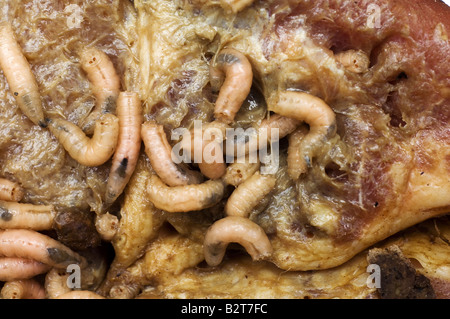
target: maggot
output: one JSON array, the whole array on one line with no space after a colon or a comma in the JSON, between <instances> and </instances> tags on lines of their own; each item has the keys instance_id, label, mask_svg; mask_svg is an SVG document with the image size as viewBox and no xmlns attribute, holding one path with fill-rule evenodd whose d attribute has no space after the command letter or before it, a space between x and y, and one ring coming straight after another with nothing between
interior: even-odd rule
<instances>
[{"instance_id":1,"label":"maggot","mask_svg":"<svg viewBox=\"0 0 450 319\"><path fill-rule=\"evenodd\" d=\"M180 186L171 187L163 183L161 179L156 175L152 175L148 181L147 192L150 201L158 208L168 212L185 212L202 210L213 206L219 202L224 195L225 188L225 184L221 179L209 180L201 184Z\"/></svg>"},{"instance_id":2,"label":"maggot","mask_svg":"<svg viewBox=\"0 0 450 319\"><path fill-rule=\"evenodd\" d=\"M201 123L201 125L194 124L194 128L190 130L188 134L184 134L179 146L183 151L188 153L195 163L197 163L201 173L206 177L210 179L217 179L222 177L226 171L226 164L224 160L223 147L223 142L226 137L226 131L231 127L226 124L218 121L214 121L207 123Z\"/></svg>"},{"instance_id":3,"label":"maggot","mask_svg":"<svg viewBox=\"0 0 450 319\"><path fill-rule=\"evenodd\" d=\"M154 170L164 183L170 186L180 186L184 185L197 184L201 182L201 178L198 173L175 163L172 158L172 149L167 139L163 126L152 121L146 121L142 126L141 133L145 148L145 152L147 155Z\"/></svg>"},{"instance_id":4,"label":"maggot","mask_svg":"<svg viewBox=\"0 0 450 319\"><path fill-rule=\"evenodd\" d=\"M252 210L274 187L276 183L276 178L272 175L263 175L256 171L253 175L236 188L228 199L224 209L227 216L235 216L248 217Z\"/></svg>"},{"instance_id":5,"label":"maggot","mask_svg":"<svg viewBox=\"0 0 450 319\"><path fill-rule=\"evenodd\" d=\"M7 281L23 279L28 279L47 272L52 268L49 265L32 259L19 257L0 257L0 281Z\"/></svg>"},{"instance_id":6,"label":"maggot","mask_svg":"<svg viewBox=\"0 0 450 319\"><path fill-rule=\"evenodd\" d=\"M111 241L117 233L119 225L119 220L117 216L108 213L104 213L96 216L95 223L96 228L102 239L106 241Z\"/></svg>"},{"instance_id":7,"label":"maggot","mask_svg":"<svg viewBox=\"0 0 450 319\"><path fill-rule=\"evenodd\" d=\"M45 299L46 297L45 290L41 283L34 279L21 279L19 280L15 280L6 282L1 290L1 297L4 299Z\"/></svg>"},{"instance_id":8,"label":"maggot","mask_svg":"<svg viewBox=\"0 0 450 319\"><path fill-rule=\"evenodd\" d=\"M258 159L254 162L250 162L247 155L242 162L238 160L231 164L227 167L225 175L223 177L224 182L227 184L232 185L236 187L252 176L256 172L257 172L261 165L260 161Z\"/></svg>"},{"instance_id":9,"label":"maggot","mask_svg":"<svg viewBox=\"0 0 450 319\"><path fill-rule=\"evenodd\" d=\"M302 141L300 148L301 156L303 160L300 169L302 171L306 171L307 167L311 167L313 158L327 140L334 136L337 130L335 114L331 108L320 98L304 92L290 91L280 93L278 102L270 107L271 111L286 117L292 118L299 121L306 122L309 126L309 132Z\"/></svg>"},{"instance_id":10,"label":"maggot","mask_svg":"<svg viewBox=\"0 0 450 319\"><path fill-rule=\"evenodd\" d=\"M302 123L295 119L279 115L280 114L270 114L267 118L262 121L258 127L247 130L245 138L239 137L237 144L232 141L227 141L226 149L225 152L228 157L232 157L240 154L243 155L254 154L258 151L266 147L271 143L277 142L291 133Z\"/></svg>"},{"instance_id":11,"label":"maggot","mask_svg":"<svg viewBox=\"0 0 450 319\"><path fill-rule=\"evenodd\" d=\"M289 144L287 154L287 171L289 175L293 180L297 180L301 174L305 173L305 169L304 160L302 156L301 148L303 140L308 133L308 128L304 125L300 125L294 132L289 135Z\"/></svg>"},{"instance_id":12,"label":"maggot","mask_svg":"<svg viewBox=\"0 0 450 319\"><path fill-rule=\"evenodd\" d=\"M225 48L220 51L210 67L210 81L213 89L220 89L215 105L214 114L216 119L228 124L233 122L236 114L247 97L250 92L253 80L253 74L252 65L244 54L232 48ZM225 81L222 80L225 75Z\"/></svg>"},{"instance_id":13,"label":"maggot","mask_svg":"<svg viewBox=\"0 0 450 319\"><path fill-rule=\"evenodd\" d=\"M96 103L94 108L87 118L82 122L81 127L85 133L89 135L93 133L95 123L102 114L109 113L115 114L116 108L116 100L118 97L120 90L120 79L116 72L114 65L106 53L97 48L93 47L82 50L80 54L80 62L81 68L85 71L92 86L93 93L96 99Z\"/></svg>"},{"instance_id":14,"label":"maggot","mask_svg":"<svg viewBox=\"0 0 450 319\"><path fill-rule=\"evenodd\" d=\"M51 229L56 215L56 209L51 205L39 205L25 204L14 202L0 201L0 228L7 229L32 229L38 231Z\"/></svg>"},{"instance_id":15,"label":"maggot","mask_svg":"<svg viewBox=\"0 0 450 319\"><path fill-rule=\"evenodd\" d=\"M10 181L6 179L2 178L0 178L0 200L18 202L23 198L24 192L22 188L18 183Z\"/></svg>"},{"instance_id":16,"label":"maggot","mask_svg":"<svg viewBox=\"0 0 450 319\"><path fill-rule=\"evenodd\" d=\"M108 179L104 204L104 208L109 207L123 191L136 167L137 162L141 146L141 127L143 120L143 116L141 102L136 92L120 92L117 102L117 116L119 120L119 133L117 145L112 161L110 172Z\"/></svg>"},{"instance_id":17,"label":"maggot","mask_svg":"<svg viewBox=\"0 0 450 319\"><path fill-rule=\"evenodd\" d=\"M50 118L47 120L49 129L72 158L81 164L87 166L98 166L103 164L110 159L116 149L119 132L119 120L114 114L104 114L96 121L94 133L91 139L76 125L62 118Z\"/></svg>"},{"instance_id":18,"label":"maggot","mask_svg":"<svg viewBox=\"0 0 450 319\"><path fill-rule=\"evenodd\" d=\"M68 286L67 281L70 275L65 269L53 268L47 272L45 276L44 287L46 294L49 299L54 299L73 290Z\"/></svg>"},{"instance_id":19,"label":"maggot","mask_svg":"<svg viewBox=\"0 0 450 319\"><path fill-rule=\"evenodd\" d=\"M16 257L30 259L55 267L62 268L66 267L70 264L77 264L81 267L86 267L86 262L85 258L81 256L63 244L48 236L32 230L18 229L8 229L6 230L0 230L0 255L7 257Z\"/></svg>"},{"instance_id":20,"label":"maggot","mask_svg":"<svg viewBox=\"0 0 450 319\"><path fill-rule=\"evenodd\" d=\"M33 123L42 127L46 127L46 123L44 120L44 115L42 103L37 82L26 58L23 53L21 48L16 39L12 27L5 22L0 24L0 67L3 71L8 82L10 89L14 96L20 109Z\"/></svg>"},{"instance_id":21,"label":"maggot","mask_svg":"<svg viewBox=\"0 0 450 319\"><path fill-rule=\"evenodd\" d=\"M211 266L216 266L220 264L225 254L228 244L233 242L241 244L255 261L261 260L270 257L273 251L272 246L267 236L261 227L247 218L236 216L228 216L217 221L210 226L205 234L204 243L204 253L206 262Z\"/></svg>"},{"instance_id":22,"label":"maggot","mask_svg":"<svg viewBox=\"0 0 450 319\"><path fill-rule=\"evenodd\" d=\"M370 60L366 53L360 50L348 50L339 53L335 55L336 60L344 66L345 68L354 73L363 73L368 71L370 63Z\"/></svg>"}]
</instances>

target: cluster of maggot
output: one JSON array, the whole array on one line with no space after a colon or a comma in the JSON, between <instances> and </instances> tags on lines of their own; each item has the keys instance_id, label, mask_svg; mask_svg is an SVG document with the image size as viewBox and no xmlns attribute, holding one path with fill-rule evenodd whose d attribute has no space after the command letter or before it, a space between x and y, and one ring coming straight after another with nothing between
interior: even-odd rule
<instances>
[{"instance_id":1,"label":"cluster of maggot","mask_svg":"<svg viewBox=\"0 0 450 319\"><path fill-rule=\"evenodd\" d=\"M269 195L276 185L275 173L259 170L260 162L236 161L227 166L221 158L216 161L198 161L199 172L175 163L171 155L172 150L163 127L155 122L147 122L142 127L142 138L145 145L145 151L156 174L152 176L148 186L148 197L157 208L172 213L202 210L214 206L223 199L225 187L231 185L235 188L226 200L224 217L214 222L206 232L203 244L205 261L211 266L217 266L222 262L228 245L233 242L244 247L253 260L269 259L273 251L269 238L262 228L249 218L251 212L263 198ZM277 104L270 109L267 118L262 121L253 137L259 146L272 143L271 138L275 129L278 139L289 137L288 173L295 181L311 166L312 159L323 144L336 133L335 113L321 98L302 92L287 91L281 93ZM235 155L235 150L226 149L228 144L214 137L227 135L222 132L233 124L236 115L250 92L253 82L253 67L246 55L231 47L225 47L218 51L210 63L210 82L212 89L218 93L214 108L214 120L202 126L201 130L214 129L222 133L215 136L191 132L182 138L190 139L185 143L181 142L191 154L205 154L201 151L215 142L213 149L222 151L221 156ZM243 146L245 158L252 151L248 139ZM199 144L191 140L193 136L202 136ZM302 123L308 123L309 128Z\"/></svg>"},{"instance_id":2,"label":"cluster of maggot","mask_svg":"<svg viewBox=\"0 0 450 319\"><path fill-rule=\"evenodd\" d=\"M41 98L36 80L29 64L15 36L12 26L5 22L0 25L0 66L21 111L35 124L51 132L71 157L83 165L94 166L105 164L114 154L107 187L105 206L116 200L125 187L136 165L140 143L140 126L142 122L142 114L140 100L136 92L121 92L119 78L111 61L105 53L95 48L88 48L80 54L80 64L91 83L96 100L96 106L81 128L65 119L46 115L43 109ZM69 298L93 299L104 297L87 290L72 290L67 283L66 267L75 265L85 274L95 271L85 258L65 245L42 232L51 229L56 215L55 208L51 205L34 205L21 202L24 192L18 183L2 178L0 184L0 281L4 282L1 292L1 297L10 299ZM44 286L33 278L41 274L46 274Z\"/></svg>"},{"instance_id":3,"label":"cluster of maggot","mask_svg":"<svg viewBox=\"0 0 450 319\"><path fill-rule=\"evenodd\" d=\"M119 223L117 217L105 213L124 190L136 166L142 141L145 146L145 152L155 173L148 181L147 194L155 207L170 213L196 211L212 207L223 199L227 184L235 187L225 206L225 216L211 225L204 236L204 257L209 265L216 266L221 263L229 243L240 243L254 260L268 259L272 253L271 243L263 229L248 218L251 211L276 185L275 175L260 173L258 163L237 161L227 166L223 161L209 162L199 161L199 172L172 160L172 150L163 126L153 121L144 122L142 107L138 92L120 91L120 80L111 61L105 53L93 47L81 52L80 63L90 82L96 99L96 106L80 127L65 119L44 115L36 80L9 24L3 23L0 28L0 65L21 111L35 124L51 132L71 157L83 165L90 166L102 165L112 158L102 213L97 216L96 228L104 239L113 238L112 225ZM0 256L0 280L5 282L1 293L3 298L43 298L49 295L59 298L104 298L90 291L72 291L64 284L68 276L60 271L70 264L77 264L83 269L87 264L86 259L59 242L39 232L50 228L56 213L53 207L19 203L24 195L20 185L5 179L0 179ZM258 128L269 133L257 136L264 143L270 143L270 130L277 129L278 138L289 137L288 172L294 181L307 171L316 152L324 142L336 133L335 113L323 100L304 92L287 91L280 93L278 103L269 110L268 116ZM253 82L252 65L246 56L233 48L222 48L210 63L210 84L218 93L214 111L214 121L206 125L221 130L229 127L249 93ZM350 52L339 60L351 69L360 57ZM201 140L201 148L215 142L224 155L228 152L215 138ZM46 287L41 287L32 277L47 272ZM197 145L189 143L191 153Z\"/></svg>"}]
</instances>

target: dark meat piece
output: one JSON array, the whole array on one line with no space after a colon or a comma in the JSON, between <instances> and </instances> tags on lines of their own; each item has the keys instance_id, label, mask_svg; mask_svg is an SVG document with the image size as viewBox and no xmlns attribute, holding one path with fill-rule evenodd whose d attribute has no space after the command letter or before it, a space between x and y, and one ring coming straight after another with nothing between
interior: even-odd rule
<instances>
[{"instance_id":1,"label":"dark meat piece","mask_svg":"<svg viewBox=\"0 0 450 319\"><path fill-rule=\"evenodd\" d=\"M399 248L395 245L384 249L373 249L369 251L368 258L368 263L379 265L381 278L380 277L381 286L378 290L379 294L382 299L435 299L436 295L429 279L416 271L411 262L404 256Z\"/></svg>"},{"instance_id":2,"label":"dark meat piece","mask_svg":"<svg viewBox=\"0 0 450 319\"><path fill-rule=\"evenodd\" d=\"M99 246L101 242L100 236L96 230L94 218L95 214L83 211L64 211L66 212L61 212L56 216L53 227L57 234L58 240L71 248L75 250L82 250L91 247Z\"/></svg>"}]
</instances>

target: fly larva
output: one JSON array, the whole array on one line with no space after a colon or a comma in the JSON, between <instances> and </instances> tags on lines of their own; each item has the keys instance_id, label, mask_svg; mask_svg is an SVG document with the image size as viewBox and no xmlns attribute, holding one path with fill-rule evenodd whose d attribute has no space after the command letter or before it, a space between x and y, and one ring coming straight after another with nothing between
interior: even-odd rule
<instances>
[{"instance_id":1,"label":"fly larva","mask_svg":"<svg viewBox=\"0 0 450 319\"><path fill-rule=\"evenodd\" d=\"M141 146L141 126L143 121L142 106L137 92L120 92L117 102L117 116L119 119L119 134L117 146L113 158L107 185L104 205L104 209L110 206L118 197L123 191L135 169L137 162Z\"/></svg>"},{"instance_id":2,"label":"fly larva","mask_svg":"<svg viewBox=\"0 0 450 319\"><path fill-rule=\"evenodd\" d=\"M226 165L224 161L223 156L222 144L216 141L212 140L213 141L204 141L203 153L205 153L208 148L210 151L207 156L203 155L203 159L198 165L200 171L203 175L210 179L217 179L222 177L226 172Z\"/></svg>"},{"instance_id":3,"label":"fly larva","mask_svg":"<svg viewBox=\"0 0 450 319\"><path fill-rule=\"evenodd\" d=\"M83 50L80 54L80 63L82 68L86 73L91 84L93 93L96 99L96 103L94 108L87 118L82 122L81 127L85 133L89 135L93 133L95 121L103 114L108 113L114 113L116 110L116 100L120 91L120 79L116 72L114 65L106 53L94 47Z\"/></svg>"},{"instance_id":4,"label":"fly larva","mask_svg":"<svg viewBox=\"0 0 450 319\"><path fill-rule=\"evenodd\" d=\"M9 229L7 230L0 230L0 255L7 257L15 257L31 259L58 268L64 268L71 264L79 264L81 268L85 267L87 264L85 258L76 253L66 246L48 236L32 230L18 229Z\"/></svg>"},{"instance_id":5,"label":"fly larva","mask_svg":"<svg viewBox=\"0 0 450 319\"><path fill-rule=\"evenodd\" d=\"M270 257L273 251L272 246L267 236L261 227L247 218L236 216L228 216L217 221L210 226L205 234L204 243L204 253L206 262L211 266L216 266L220 264L225 254L228 244L233 242L241 244L255 261L261 260Z\"/></svg>"},{"instance_id":6,"label":"fly larva","mask_svg":"<svg viewBox=\"0 0 450 319\"><path fill-rule=\"evenodd\" d=\"M233 216L248 217L252 210L274 187L276 183L276 178L271 175L263 175L257 172L241 184L236 188L228 199L224 209L227 216Z\"/></svg>"},{"instance_id":7,"label":"fly larva","mask_svg":"<svg viewBox=\"0 0 450 319\"><path fill-rule=\"evenodd\" d=\"M38 85L27 60L23 53L21 48L16 39L11 26L7 22L0 24L0 67L3 71L8 82L10 89L14 96L21 110L33 123L42 127L47 127L44 119L44 115L41 98L39 91Z\"/></svg>"},{"instance_id":8,"label":"fly larva","mask_svg":"<svg viewBox=\"0 0 450 319\"><path fill-rule=\"evenodd\" d=\"M142 124L141 134L145 147L145 151L155 172L161 179L165 183L170 186L180 186L184 185L197 184L201 182L200 176L195 172L186 168L186 169L176 164L172 159L172 149L167 139L163 126L151 121L149 121Z\"/></svg>"},{"instance_id":9,"label":"fly larva","mask_svg":"<svg viewBox=\"0 0 450 319\"><path fill-rule=\"evenodd\" d=\"M313 158L327 140L336 134L336 123L335 114L331 108L321 99L307 93L301 92L288 91L280 94L279 101L271 107L271 110L278 114L305 122L309 125L310 130L301 143L300 150L302 161L300 168L301 171L306 171L306 167L311 167Z\"/></svg>"},{"instance_id":10,"label":"fly larva","mask_svg":"<svg viewBox=\"0 0 450 319\"><path fill-rule=\"evenodd\" d=\"M23 279L28 279L47 272L52 268L48 265L32 259L17 257L0 257L0 281L7 281Z\"/></svg>"},{"instance_id":11,"label":"fly larva","mask_svg":"<svg viewBox=\"0 0 450 319\"><path fill-rule=\"evenodd\" d=\"M255 134L249 134L248 139L245 140L245 145L240 142L236 143L233 148L226 149L227 156L233 156L244 150L244 154L251 154L265 147L272 142L276 142L281 139L292 133L301 122L295 119L279 115L280 114L273 114L268 118L264 119L254 133Z\"/></svg>"},{"instance_id":12,"label":"fly larva","mask_svg":"<svg viewBox=\"0 0 450 319\"><path fill-rule=\"evenodd\" d=\"M251 64L245 55L234 49L228 48L220 51L214 62L210 67L210 79L212 87L217 90L220 86L220 90L215 105L214 114L216 119L228 124L233 122L236 114L247 97L250 92L253 80L253 73ZM225 80L222 79L225 74Z\"/></svg>"},{"instance_id":13,"label":"fly larva","mask_svg":"<svg viewBox=\"0 0 450 319\"><path fill-rule=\"evenodd\" d=\"M306 169L303 158L302 159L301 147L303 140L308 133L308 129L305 125L301 125L298 129L289 135L289 144L287 154L287 171L289 176L294 180L298 180L301 174L305 173Z\"/></svg>"},{"instance_id":14,"label":"fly larva","mask_svg":"<svg viewBox=\"0 0 450 319\"><path fill-rule=\"evenodd\" d=\"M259 139L266 143L266 144L271 142L273 138L272 135L275 135L274 131L278 131L276 137L280 139L285 137L294 131L301 123L301 122L295 119L279 115L280 114L273 114L268 118L263 120L260 125L258 131Z\"/></svg>"},{"instance_id":15,"label":"fly larva","mask_svg":"<svg viewBox=\"0 0 450 319\"><path fill-rule=\"evenodd\" d=\"M46 292L47 297L50 299L54 299L62 295L71 291L71 288L68 286L67 281L70 275L65 269L52 268L45 276L44 288Z\"/></svg>"},{"instance_id":16,"label":"fly larva","mask_svg":"<svg viewBox=\"0 0 450 319\"><path fill-rule=\"evenodd\" d=\"M114 285L110 290L109 294L109 298L114 299L133 299L138 295L142 288L141 285L134 283L130 283L126 282L128 283Z\"/></svg>"},{"instance_id":17,"label":"fly larva","mask_svg":"<svg viewBox=\"0 0 450 319\"><path fill-rule=\"evenodd\" d=\"M335 55L336 60L340 63L347 69L352 72L357 73L363 73L368 71L370 63L370 60L366 53L360 50L350 50L342 52Z\"/></svg>"},{"instance_id":18,"label":"fly larva","mask_svg":"<svg viewBox=\"0 0 450 319\"><path fill-rule=\"evenodd\" d=\"M46 297L45 290L41 283L40 283L34 279L24 279L11 281L6 282L1 290L1 297L4 299L45 299Z\"/></svg>"},{"instance_id":19,"label":"fly larva","mask_svg":"<svg viewBox=\"0 0 450 319\"><path fill-rule=\"evenodd\" d=\"M96 228L102 239L106 241L111 241L117 233L119 225L119 219L114 215L107 213L106 213L96 216L95 223Z\"/></svg>"},{"instance_id":20,"label":"fly larva","mask_svg":"<svg viewBox=\"0 0 450 319\"><path fill-rule=\"evenodd\" d=\"M201 184L169 187L157 176L153 174L148 181L147 192L149 199L154 205L155 207L168 212L185 212L202 210L216 205L223 197L225 189L225 184L221 179L209 180Z\"/></svg>"},{"instance_id":21,"label":"fly larva","mask_svg":"<svg viewBox=\"0 0 450 319\"><path fill-rule=\"evenodd\" d=\"M58 140L72 158L81 164L87 166L98 166L103 164L110 159L116 148L119 132L119 120L114 114L103 114L96 122L93 138L87 137L83 131L76 125L66 120L59 118L53 118L48 120L48 128Z\"/></svg>"},{"instance_id":22,"label":"fly larva","mask_svg":"<svg viewBox=\"0 0 450 319\"><path fill-rule=\"evenodd\" d=\"M22 188L18 183L12 182L6 179L0 178L0 200L11 201L17 202L21 200L23 197L24 193Z\"/></svg>"},{"instance_id":23,"label":"fly larva","mask_svg":"<svg viewBox=\"0 0 450 319\"><path fill-rule=\"evenodd\" d=\"M209 179L217 179L222 177L226 171L226 164L223 155L223 142L226 136L226 130L230 128L227 124L216 121L213 122L202 124L200 128L194 127L187 136L183 136L181 143L181 148L183 151L190 152L190 156L197 162L201 173Z\"/></svg>"},{"instance_id":24,"label":"fly larva","mask_svg":"<svg viewBox=\"0 0 450 319\"><path fill-rule=\"evenodd\" d=\"M25 204L14 202L0 201L0 228L5 229L30 229L38 231L51 229L56 215L56 212L53 206L49 205L39 205Z\"/></svg>"},{"instance_id":25,"label":"fly larva","mask_svg":"<svg viewBox=\"0 0 450 319\"><path fill-rule=\"evenodd\" d=\"M256 160L255 163L250 162L248 158L246 158L244 164L237 161L229 165L226 170L226 174L224 175L223 179L226 184L232 185L236 187L242 183L250 177L259 169L261 164L259 160Z\"/></svg>"}]
</instances>

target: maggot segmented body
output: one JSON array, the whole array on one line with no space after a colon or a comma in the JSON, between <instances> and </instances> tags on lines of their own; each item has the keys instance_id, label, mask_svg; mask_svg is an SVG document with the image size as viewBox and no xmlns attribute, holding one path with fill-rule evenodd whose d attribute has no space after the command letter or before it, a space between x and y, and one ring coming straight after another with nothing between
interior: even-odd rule
<instances>
[{"instance_id":1,"label":"maggot segmented body","mask_svg":"<svg viewBox=\"0 0 450 319\"><path fill-rule=\"evenodd\" d=\"M96 217L95 224L97 231L100 235L103 240L108 241L112 240L116 234L118 230L119 224L119 220L117 216L108 213L104 213L97 216Z\"/></svg>"},{"instance_id":2,"label":"maggot segmented body","mask_svg":"<svg viewBox=\"0 0 450 319\"><path fill-rule=\"evenodd\" d=\"M10 181L6 179L0 178L0 200L11 201L17 202L21 200L23 198L24 192L21 186L17 183Z\"/></svg>"},{"instance_id":3,"label":"maggot segmented body","mask_svg":"<svg viewBox=\"0 0 450 319\"><path fill-rule=\"evenodd\" d=\"M142 289L142 288L139 284L133 283L126 283L124 284L118 284L111 287L108 297L112 299L134 299L139 293Z\"/></svg>"},{"instance_id":4,"label":"maggot segmented body","mask_svg":"<svg viewBox=\"0 0 450 319\"><path fill-rule=\"evenodd\" d=\"M147 193L151 202L158 208L168 212L185 212L202 210L213 206L219 202L224 195L225 188L225 184L221 179L209 180L201 184L170 187L163 183L161 179L156 175L152 175L149 180L147 186Z\"/></svg>"},{"instance_id":5,"label":"maggot segmented body","mask_svg":"<svg viewBox=\"0 0 450 319\"><path fill-rule=\"evenodd\" d=\"M136 167L137 162L141 146L141 127L143 120L142 106L137 92L121 92L117 100L117 116L119 119L119 133L117 145L113 158L107 185L104 206L106 208L112 204L123 191Z\"/></svg>"},{"instance_id":6,"label":"maggot segmented body","mask_svg":"<svg viewBox=\"0 0 450 319\"><path fill-rule=\"evenodd\" d=\"M203 130L201 148L201 152L202 156L201 160L198 164L200 170L203 175L210 179L216 179L220 178L225 174L226 170L226 165L224 160L223 147L223 140L225 135L223 133L224 127L221 127L218 122L215 128L214 124L216 121L208 124L206 130ZM218 132L214 132L214 130L218 130ZM215 135L218 133L218 136Z\"/></svg>"},{"instance_id":7,"label":"maggot segmented body","mask_svg":"<svg viewBox=\"0 0 450 319\"><path fill-rule=\"evenodd\" d=\"M0 257L0 281L7 281L23 279L28 279L47 272L52 268L49 265L32 259L27 258L15 257Z\"/></svg>"},{"instance_id":8,"label":"maggot segmented body","mask_svg":"<svg viewBox=\"0 0 450 319\"><path fill-rule=\"evenodd\" d=\"M82 122L81 127L85 133L89 135L93 133L95 122L102 114L109 113L115 113L116 109L116 100L118 97L120 90L120 79L116 72L114 65L106 53L94 47L83 50L80 54L80 63L82 68L86 73L89 80L92 85L92 90L96 99L96 103L94 108L88 117Z\"/></svg>"},{"instance_id":9,"label":"maggot segmented body","mask_svg":"<svg viewBox=\"0 0 450 319\"><path fill-rule=\"evenodd\" d=\"M228 166L226 170L226 174L224 175L223 179L226 184L232 185L236 187L252 176L260 167L262 165L258 159L254 162L250 162L247 155L242 162L238 160Z\"/></svg>"},{"instance_id":10,"label":"maggot segmented body","mask_svg":"<svg viewBox=\"0 0 450 319\"><path fill-rule=\"evenodd\" d=\"M10 89L16 100L20 109L33 123L42 127L46 126L44 119L44 115L41 98L39 91L38 85L27 60L23 53L21 48L16 39L12 28L7 22L0 24L0 67L3 71L8 82Z\"/></svg>"},{"instance_id":11,"label":"maggot segmented body","mask_svg":"<svg viewBox=\"0 0 450 319\"><path fill-rule=\"evenodd\" d=\"M225 151L227 156L231 157L239 155L244 155L253 154L259 150L266 147L271 143L277 142L291 133L302 123L295 119L279 115L280 114L271 114L268 118L264 119L257 128L246 130L244 136L237 136L238 141L236 142L227 141L226 149Z\"/></svg>"},{"instance_id":12,"label":"maggot segmented body","mask_svg":"<svg viewBox=\"0 0 450 319\"><path fill-rule=\"evenodd\" d=\"M167 139L167 137L164 131L164 127L152 121L148 121L142 124L141 134L145 147L145 151L155 172L161 179L165 183L170 186L180 186L184 185L197 184L201 182L200 174L176 164L172 158L172 149Z\"/></svg>"},{"instance_id":13,"label":"maggot segmented body","mask_svg":"<svg viewBox=\"0 0 450 319\"><path fill-rule=\"evenodd\" d=\"M336 60L340 63L347 69L352 72L357 73L363 73L368 71L370 63L370 60L366 53L360 50L350 50L344 51L339 53L335 55Z\"/></svg>"},{"instance_id":14,"label":"maggot segmented body","mask_svg":"<svg viewBox=\"0 0 450 319\"><path fill-rule=\"evenodd\" d=\"M59 118L52 118L48 120L48 128L73 159L83 165L88 166L96 166L101 165L108 161L113 154L116 148L119 132L119 120L114 114L104 114L97 120L92 138L87 137L83 131L76 125L66 120Z\"/></svg>"},{"instance_id":15,"label":"maggot segmented body","mask_svg":"<svg viewBox=\"0 0 450 319\"><path fill-rule=\"evenodd\" d=\"M0 230L0 256L11 257L16 257L30 259L55 267L62 268L66 267L71 264L79 264L81 268L86 266L86 262L85 258L76 253L66 246L48 236L32 230L18 229L10 229L6 230Z\"/></svg>"},{"instance_id":16,"label":"maggot segmented body","mask_svg":"<svg viewBox=\"0 0 450 319\"><path fill-rule=\"evenodd\" d=\"M303 159L301 171L306 171L307 167L311 167L313 158L327 140L336 134L336 121L335 114L331 108L321 99L310 94L302 92L287 91L280 94L278 102L270 108L271 110L280 115L308 123L310 129L308 133L302 141L300 148L300 152Z\"/></svg>"},{"instance_id":17,"label":"maggot segmented body","mask_svg":"<svg viewBox=\"0 0 450 319\"><path fill-rule=\"evenodd\" d=\"M272 254L272 246L267 236L261 227L247 218L236 216L229 216L219 220L212 224L205 234L204 243L204 253L206 262L211 266L216 266L220 264L225 254L228 244L233 242L241 244L255 261L267 258Z\"/></svg>"},{"instance_id":18,"label":"maggot segmented body","mask_svg":"<svg viewBox=\"0 0 450 319\"><path fill-rule=\"evenodd\" d=\"M210 78L211 84L214 89L220 88L219 94L216 101L214 113L216 119L228 124L233 122L236 114L250 92L253 80L253 72L251 64L245 55L234 49L228 48L223 49L219 52L215 61L210 67ZM225 81L222 80L225 73Z\"/></svg>"},{"instance_id":19,"label":"maggot segmented body","mask_svg":"<svg viewBox=\"0 0 450 319\"><path fill-rule=\"evenodd\" d=\"M71 272L65 269L61 269L53 268L46 274L44 286L46 294L48 299L93 299L91 298L82 298L85 297L90 297L83 292L87 291L85 281L89 281L89 279L85 279L92 276L91 272L96 270L92 269L89 269L92 266L90 265L84 269L83 268L79 278L78 286L73 282L73 278L71 278ZM81 290L73 290L75 289L83 289ZM94 292L88 291L93 294ZM75 294L80 293L82 294Z\"/></svg>"},{"instance_id":20,"label":"maggot segmented body","mask_svg":"<svg viewBox=\"0 0 450 319\"><path fill-rule=\"evenodd\" d=\"M280 139L285 137L294 131L301 123L300 121L293 118L288 117L277 114L273 114L268 118L263 120L259 126L258 133L259 139L266 143L270 143L274 137Z\"/></svg>"},{"instance_id":21,"label":"maggot segmented body","mask_svg":"<svg viewBox=\"0 0 450 319\"><path fill-rule=\"evenodd\" d=\"M233 192L229 198L225 207L225 212L227 216L233 216L248 217L252 210L274 187L276 183L276 178L271 175L263 175L256 171L255 174L238 186Z\"/></svg>"},{"instance_id":22,"label":"maggot segmented body","mask_svg":"<svg viewBox=\"0 0 450 319\"><path fill-rule=\"evenodd\" d=\"M217 179L222 177L226 172L226 166L225 162L223 158L223 154L222 143L213 140L211 141L205 141L203 150L203 154L206 154L202 162L198 163L199 168L201 173L205 176L210 179Z\"/></svg>"},{"instance_id":23,"label":"maggot segmented body","mask_svg":"<svg viewBox=\"0 0 450 319\"><path fill-rule=\"evenodd\" d=\"M189 131L189 134L185 135L180 143L182 150L190 153L190 159L197 163L201 173L209 179L215 179L220 178L226 173L226 165L223 152L223 142L226 137L226 130L230 128L227 124L217 121L206 123L198 126L194 123L194 128Z\"/></svg>"},{"instance_id":24,"label":"maggot segmented body","mask_svg":"<svg viewBox=\"0 0 450 319\"><path fill-rule=\"evenodd\" d=\"M45 290L41 283L34 279L24 279L11 281L6 282L1 290L1 297L4 299L45 299L46 295Z\"/></svg>"},{"instance_id":25,"label":"maggot segmented body","mask_svg":"<svg viewBox=\"0 0 450 319\"><path fill-rule=\"evenodd\" d=\"M32 229L37 231L44 230L48 230L52 228L53 222L56 215L56 209L51 205L39 205L25 204L13 202L1 201L0 199L0 228L5 229Z\"/></svg>"},{"instance_id":26,"label":"maggot segmented body","mask_svg":"<svg viewBox=\"0 0 450 319\"><path fill-rule=\"evenodd\" d=\"M67 281L70 275L65 269L52 268L51 270L46 273L45 278L44 287L46 294L49 299L54 299L62 295L71 291L71 289L67 283Z\"/></svg>"},{"instance_id":27,"label":"maggot segmented body","mask_svg":"<svg viewBox=\"0 0 450 319\"><path fill-rule=\"evenodd\" d=\"M287 154L287 171L289 175L293 180L297 180L301 174L305 173L306 169L302 155L301 149L303 140L308 133L308 128L304 125L300 125L294 132L289 135L289 144Z\"/></svg>"}]
</instances>

